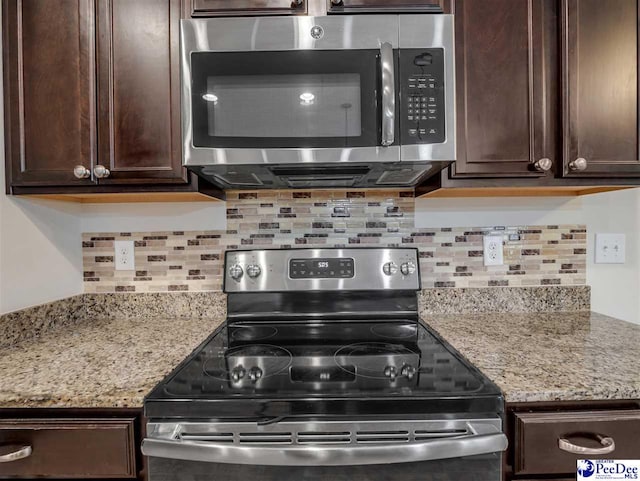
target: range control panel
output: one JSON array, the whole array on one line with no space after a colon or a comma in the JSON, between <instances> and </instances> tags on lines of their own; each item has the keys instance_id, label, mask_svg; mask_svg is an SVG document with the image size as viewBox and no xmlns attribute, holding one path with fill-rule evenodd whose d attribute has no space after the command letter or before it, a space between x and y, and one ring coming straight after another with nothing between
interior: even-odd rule
<instances>
[{"instance_id":1,"label":"range control panel","mask_svg":"<svg viewBox=\"0 0 640 481\"><path fill-rule=\"evenodd\" d=\"M313 258L311 259L291 259L289 263L289 277L293 279L333 278L350 278L354 277L354 258Z\"/></svg>"},{"instance_id":2,"label":"range control panel","mask_svg":"<svg viewBox=\"0 0 640 481\"><path fill-rule=\"evenodd\" d=\"M418 252L416 248L328 248L326 249L285 249L230 251L225 252L225 267L224 288L225 292L272 292L318 290L418 290L420 286Z\"/></svg>"},{"instance_id":3,"label":"range control panel","mask_svg":"<svg viewBox=\"0 0 640 481\"><path fill-rule=\"evenodd\" d=\"M425 144L442 143L446 140L445 123L444 57L444 50L440 48L431 49L401 49L399 63L402 83L400 90L401 114L400 123L402 144Z\"/></svg>"}]
</instances>

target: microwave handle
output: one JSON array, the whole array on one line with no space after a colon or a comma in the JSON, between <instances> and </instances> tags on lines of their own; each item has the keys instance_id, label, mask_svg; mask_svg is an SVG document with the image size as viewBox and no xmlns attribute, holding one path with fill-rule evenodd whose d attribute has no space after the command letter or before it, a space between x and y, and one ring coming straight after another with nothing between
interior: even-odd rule
<instances>
[{"instance_id":1,"label":"microwave handle","mask_svg":"<svg viewBox=\"0 0 640 481\"><path fill-rule=\"evenodd\" d=\"M393 144L395 139L395 90L394 67L393 48L390 43L386 42L380 44L380 64L382 88L382 100L381 104L382 112L382 135L381 142L382 146L389 146Z\"/></svg>"}]
</instances>

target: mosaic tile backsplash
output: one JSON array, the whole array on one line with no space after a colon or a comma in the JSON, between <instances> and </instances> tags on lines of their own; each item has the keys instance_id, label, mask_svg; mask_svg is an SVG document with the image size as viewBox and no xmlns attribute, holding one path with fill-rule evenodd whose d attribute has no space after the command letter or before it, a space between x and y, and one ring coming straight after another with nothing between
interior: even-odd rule
<instances>
[{"instance_id":1,"label":"mosaic tile backsplash","mask_svg":"<svg viewBox=\"0 0 640 481\"><path fill-rule=\"evenodd\" d=\"M564 285L584 285L586 280L586 227L581 225L509 226L481 226L462 228L415 229L414 225L415 203L412 191L310 191L229 192L227 199L227 229L217 231L85 233L82 239L85 293L123 292L204 291L221 290L224 251L228 249L319 247L409 246L419 248L423 288ZM504 240L504 266L483 266L483 238L485 234L502 235ZM116 271L114 264L114 240L128 240L135 241L135 271Z\"/></svg>"}]
</instances>

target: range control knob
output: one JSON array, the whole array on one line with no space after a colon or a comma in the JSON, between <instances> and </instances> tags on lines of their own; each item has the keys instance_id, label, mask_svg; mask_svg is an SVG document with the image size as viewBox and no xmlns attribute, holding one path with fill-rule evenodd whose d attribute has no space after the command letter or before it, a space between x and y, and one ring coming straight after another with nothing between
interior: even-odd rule
<instances>
[{"instance_id":1,"label":"range control knob","mask_svg":"<svg viewBox=\"0 0 640 481\"><path fill-rule=\"evenodd\" d=\"M414 377L416 370L413 366L407 364L402 367L401 372L401 376L403 376L410 380Z\"/></svg>"},{"instance_id":2,"label":"range control knob","mask_svg":"<svg viewBox=\"0 0 640 481\"><path fill-rule=\"evenodd\" d=\"M396 367L392 366L389 365L384 368L384 375L390 379L392 381L396 380L397 375L397 371Z\"/></svg>"},{"instance_id":3,"label":"range control knob","mask_svg":"<svg viewBox=\"0 0 640 481\"><path fill-rule=\"evenodd\" d=\"M247 273L250 278L257 278L261 273L261 269L259 265L251 265L247 266Z\"/></svg>"},{"instance_id":4,"label":"range control knob","mask_svg":"<svg viewBox=\"0 0 640 481\"><path fill-rule=\"evenodd\" d=\"M393 262L388 262L383 265L383 270L384 274L388 276L393 275L398 271L398 265Z\"/></svg>"},{"instance_id":5,"label":"range control knob","mask_svg":"<svg viewBox=\"0 0 640 481\"><path fill-rule=\"evenodd\" d=\"M236 367L231 371L231 377L233 381L233 382L237 382L241 380L241 379L245 377L246 371L243 367L244 366L240 365Z\"/></svg>"},{"instance_id":6,"label":"range control knob","mask_svg":"<svg viewBox=\"0 0 640 481\"><path fill-rule=\"evenodd\" d=\"M416 266L413 262L409 261L402 264L400 268L401 273L405 276L413 274L416 270Z\"/></svg>"},{"instance_id":7,"label":"range control knob","mask_svg":"<svg viewBox=\"0 0 640 481\"><path fill-rule=\"evenodd\" d=\"M236 265L231 266L228 271L230 277L234 280L239 281L243 275L244 272L242 268L239 264L234 264Z\"/></svg>"},{"instance_id":8,"label":"range control knob","mask_svg":"<svg viewBox=\"0 0 640 481\"><path fill-rule=\"evenodd\" d=\"M263 371L258 367L251 367L253 368L249 369L248 376L250 380L254 383L258 381L263 375Z\"/></svg>"}]
</instances>

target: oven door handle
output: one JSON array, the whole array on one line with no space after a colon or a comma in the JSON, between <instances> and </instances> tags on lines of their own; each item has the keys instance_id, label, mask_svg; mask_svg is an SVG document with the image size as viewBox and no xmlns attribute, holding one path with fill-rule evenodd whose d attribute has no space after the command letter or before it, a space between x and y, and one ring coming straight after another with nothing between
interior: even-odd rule
<instances>
[{"instance_id":1,"label":"oven door handle","mask_svg":"<svg viewBox=\"0 0 640 481\"><path fill-rule=\"evenodd\" d=\"M382 100L381 104L382 112L382 135L381 142L382 146L389 146L393 144L395 140L395 74L393 52L393 48L390 43L386 42L380 44L380 65L382 89Z\"/></svg>"},{"instance_id":2,"label":"oven door handle","mask_svg":"<svg viewBox=\"0 0 640 481\"><path fill-rule=\"evenodd\" d=\"M319 445L240 446L232 444L196 441L166 440L147 438L142 443L142 453L148 456L191 461L253 465L296 466L331 466L368 465L398 463L408 463L495 453L505 451L508 445L506 436L501 432L486 434L478 434L402 444L360 445Z\"/></svg>"}]
</instances>

